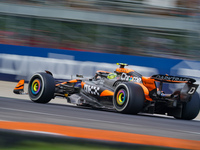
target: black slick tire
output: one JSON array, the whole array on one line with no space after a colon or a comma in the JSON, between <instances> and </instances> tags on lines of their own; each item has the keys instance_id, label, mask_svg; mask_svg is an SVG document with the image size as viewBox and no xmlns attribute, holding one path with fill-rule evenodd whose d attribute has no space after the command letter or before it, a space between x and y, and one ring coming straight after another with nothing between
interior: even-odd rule
<instances>
[{"instance_id":1,"label":"black slick tire","mask_svg":"<svg viewBox=\"0 0 200 150\"><path fill-rule=\"evenodd\" d=\"M114 92L113 101L114 108L119 112L129 114L135 114L139 113L142 109L144 105L145 98L144 96L144 92L141 86L137 84L133 83L126 82L119 84L116 88Z\"/></svg>"},{"instance_id":2,"label":"black slick tire","mask_svg":"<svg viewBox=\"0 0 200 150\"><path fill-rule=\"evenodd\" d=\"M34 102L39 103L47 103L54 97L55 87L55 82L53 77L49 74L41 72L42 73L37 73L32 76L29 82L28 87L28 91L30 99Z\"/></svg>"},{"instance_id":3,"label":"black slick tire","mask_svg":"<svg viewBox=\"0 0 200 150\"><path fill-rule=\"evenodd\" d=\"M200 107L200 100L199 95L196 91L192 96L189 102L185 103L183 103L182 114L180 119L189 120L195 119L199 113Z\"/></svg>"}]
</instances>

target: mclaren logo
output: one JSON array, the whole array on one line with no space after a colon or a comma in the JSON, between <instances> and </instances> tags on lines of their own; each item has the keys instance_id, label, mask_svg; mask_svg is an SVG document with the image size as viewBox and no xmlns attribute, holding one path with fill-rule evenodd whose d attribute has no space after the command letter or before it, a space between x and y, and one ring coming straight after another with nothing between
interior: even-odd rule
<instances>
[{"instance_id":1,"label":"mclaren logo","mask_svg":"<svg viewBox=\"0 0 200 150\"><path fill-rule=\"evenodd\" d=\"M99 93L99 89L101 88L91 85L89 85L85 84L84 86L84 90L88 93L94 95L101 95Z\"/></svg>"}]
</instances>

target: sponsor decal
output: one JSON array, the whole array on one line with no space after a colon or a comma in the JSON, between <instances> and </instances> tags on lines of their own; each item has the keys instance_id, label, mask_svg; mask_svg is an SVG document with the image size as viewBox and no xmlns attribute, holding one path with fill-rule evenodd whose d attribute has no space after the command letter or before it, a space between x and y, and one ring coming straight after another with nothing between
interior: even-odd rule
<instances>
[{"instance_id":1,"label":"sponsor decal","mask_svg":"<svg viewBox=\"0 0 200 150\"><path fill-rule=\"evenodd\" d=\"M141 78L139 77L130 77L129 81L137 82L141 82Z\"/></svg>"},{"instance_id":2,"label":"sponsor decal","mask_svg":"<svg viewBox=\"0 0 200 150\"><path fill-rule=\"evenodd\" d=\"M121 80L125 81L129 81L130 76L125 73L122 73L121 78Z\"/></svg>"},{"instance_id":3,"label":"sponsor decal","mask_svg":"<svg viewBox=\"0 0 200 150\"><path fill-rule=\"evenodd\" d=\"M156 78L165 80L178 81L188 81L191 79L183 77L169 76L161 75L157 75Z\"/></svg>"},{"instance_id":4,"label":"sponsor decal","mask_svg":"<svg viewBox=\"0 0 200 150\"><path fill-rule=\"evenodd\" d=\"M123 68L117 68L118 73L119 72L123 72L126 73L130 70L126 68L121 69Z\"/></svg>"},{"instance_id":5,"label":"sponsor decal","mask_svg":"<svg viewBox=\"0 0 200 150\"><path fill-rule=\"evenodd\" d=\"M196 88L194 87L193 87L188 91L189 92L187 93L192 95L194 93Z\"/></svg>"},{"instance_id":6,"label":"sponsor decal","mask_svg":"<svg viewBox=\"0 0 200 150\"><path fill-rule=\"evenodd\" d=\"M126 81L140 82L141 82L141 78L140 77L136 77L130 76L125 73L122 73L121 78L121 80Z\"/></svg>"},{"instance_id":7,"label":"sponsor decal","mask_svg":"<svg viewBox=\"0 0 200 150\"><path fill-rule=\"evenodd\" d=\"M91 85L85 84L84 86L84 90L88 93L94 95L101 95L99 93L99 89L101 88Z\"/></svg>"}]
</instances>

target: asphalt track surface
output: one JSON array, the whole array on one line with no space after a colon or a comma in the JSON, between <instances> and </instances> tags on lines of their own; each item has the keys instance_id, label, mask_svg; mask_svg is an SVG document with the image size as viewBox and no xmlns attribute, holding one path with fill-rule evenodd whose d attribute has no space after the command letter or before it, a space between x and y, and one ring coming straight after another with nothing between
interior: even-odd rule
<instances>
[{"instance_id":1,"label":"asphalt track surface","mask_svg":"<svg viewBox=\"0 0 200 150\"><path fill-rule=\"evenodd\" d=\"M115 141L131 143L152 145L191 149L200 149L200 120L178 120L171 117L144 114L134 115L128 115L117 113L113 111L97 110L89 108L78 107L73 105L66 105L65 99L60 99L63 103L56 103L56 98L52 103L44 104L40 104L30 101L27 97L23 99L4 97L3 93L0 94L0 128L6 129L17 130L41 132L58 134L68 136L83 138Z\"/></svg>"}]
</instances>

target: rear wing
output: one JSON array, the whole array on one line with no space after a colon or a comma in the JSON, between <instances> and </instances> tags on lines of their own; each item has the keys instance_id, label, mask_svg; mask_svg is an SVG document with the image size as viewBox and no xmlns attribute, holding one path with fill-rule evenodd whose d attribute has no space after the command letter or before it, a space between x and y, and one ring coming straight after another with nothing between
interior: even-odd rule
<instances>
[{"instance_id":1,"label":"rear wing","mask_svg":"<svg viewBox=\"0 0 200 150\"><path fill-rule=\"evenodd\" d=\"M158 75L154 75L149 78L156 80L154 81L159 81L160 83L157 93L159 95L162 97L169 98L171 98L173 94L163 94L162 91L163 82L172 83L185 83L183 88L180 91L180 100L184 102L187 102L190 98L190 96L194 94L196 91L199 85L198 84L194 84L195 81L196 83L196 80L191 78L175 76L164 75L156 74Z\"/></svg>"},{"instance_id":2,"label":"rear wing","mask_svg":"<svg viewBox=\"0 0 200 150\"><path fill-rule=\"evenodd\" d=\"M174 83L192 83L196 82L196 80L191 78L184 77L174 76L165 75L157 74L158 75L154 75L149 78L156 80L157 81L163 82Z\"/></svg>"}]
</instances>

